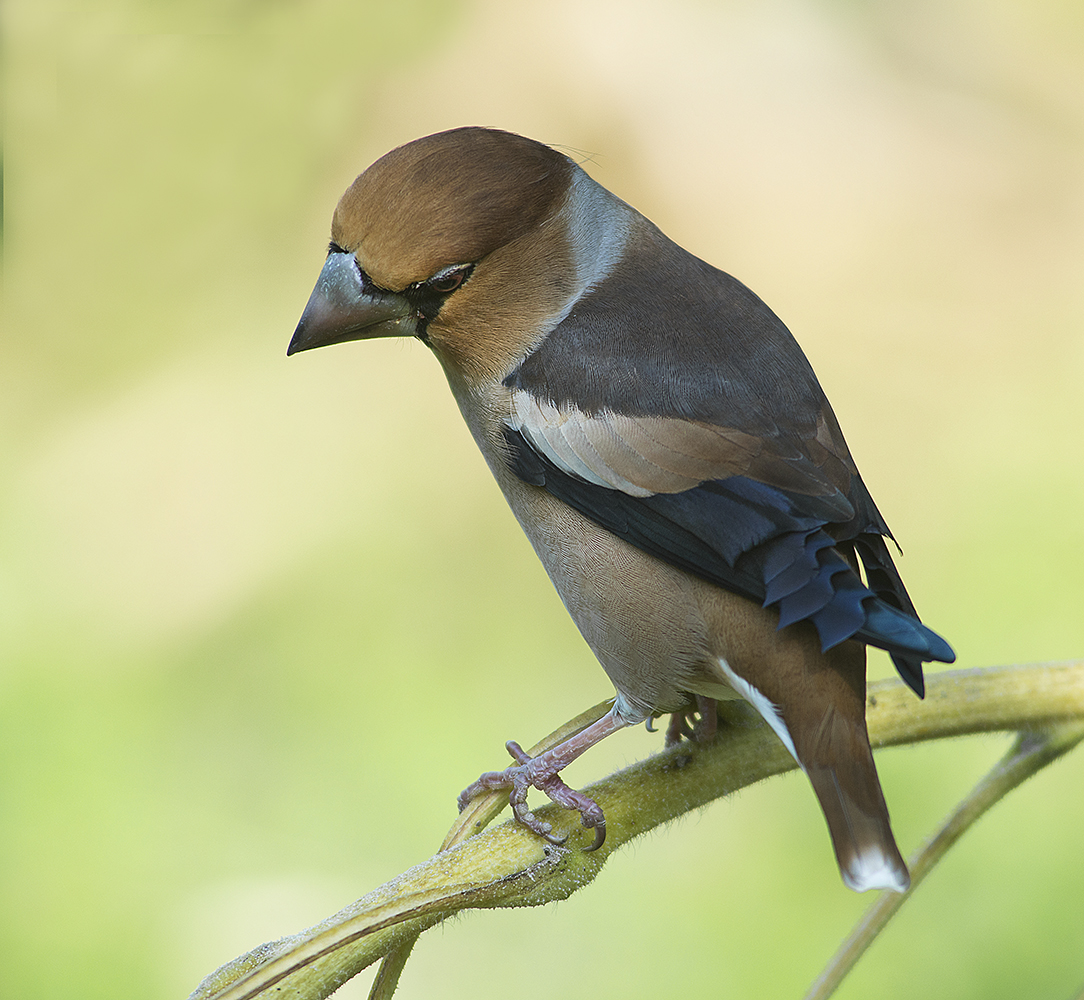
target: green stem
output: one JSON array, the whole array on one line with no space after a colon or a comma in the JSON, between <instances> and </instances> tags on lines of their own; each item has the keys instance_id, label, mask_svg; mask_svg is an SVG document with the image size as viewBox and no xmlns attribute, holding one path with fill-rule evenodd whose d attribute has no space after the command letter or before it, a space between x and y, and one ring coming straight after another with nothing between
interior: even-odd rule
<instances>
[{"instance_id":1,"label":"green stem","mask_svg":"<svg viewBox=\"0 0 1084 1000\"><path fill-rule=\"evenodd\" d=\"M635 837L737 789L796 766L782 745L744 702L723 703L720 738L708 744L682 744L661 752L584 790L605 809L608 837L602 849L586 853L594 835L581 827L577 815L550 805L537 811L568 844L556 848L511 821L476 835L503 806L503 796L481 798L461 814L442 851L306 932L258 948L221 968L198 987L189 1000L250 1000L270 990L277 999L320 1000L366 966L412 944L418 934L456 912L475 907L538 905L565 898L592 880L610 854ZM895 680L869 686L867 719L874 747L997 730L1045 732L1069 723L1084 725L1084 660L1073 663L947 672L930 677L926 701L918 702ZM383 1000L393 991L405 952L382 975ZM554 738L587 724L609 707L602 705L562 728Z\"/></svg>"},{"instance_id":2,"label":"green stem","mask_svg":"<svg viewBox=\"0 0 1084 1000\"><path fill-rule=\"evenodd\" d=\"M468 804L446 836L439 852L444 852L482 831L508 804L508 792L497 790L476 798ZM390 1000L396 990L402 971L420 932L386 955L383 960L370 990L369 1000ZM601 719L612 707L613 701L609 700L597 705L564 725L528 750L530 756L538 756Z\"/></svg>"}]
</instances>

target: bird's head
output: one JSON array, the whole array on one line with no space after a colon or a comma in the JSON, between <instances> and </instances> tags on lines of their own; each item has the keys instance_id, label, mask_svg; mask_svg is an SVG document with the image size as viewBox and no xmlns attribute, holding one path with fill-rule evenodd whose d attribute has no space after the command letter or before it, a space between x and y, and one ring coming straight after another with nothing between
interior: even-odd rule
<instances>
[{"instance_id":1,"label":"bird's head","mask_svg":"<svg viewBox=\"0 0 1084 1000\"><path fill-rule=\"evenodd\" d=\"M567 157L538 142L507 132L471 127L431 135L399 147L375 162L353 182L335 209L329 255L290 344L288 354L349 340L412 335L429 344L445 363L481 377L492 377L522 354L548 316L557 314L572 293L575 277L566 209L576 173L586 177Z\"/></svg>"}]
</instances>

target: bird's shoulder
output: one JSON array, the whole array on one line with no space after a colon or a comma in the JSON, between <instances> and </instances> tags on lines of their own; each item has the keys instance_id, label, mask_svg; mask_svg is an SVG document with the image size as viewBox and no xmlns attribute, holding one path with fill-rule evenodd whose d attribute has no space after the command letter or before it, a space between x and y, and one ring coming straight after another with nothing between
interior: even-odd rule
<instances>
[{"instance_id":1,"label":"bird's shoulder","mask_svg":"<svg viewBox=\"0 0 1084 1000\"><path fill-rule=\"evenodd\" d=\"M511 396L510 426L559 467L590 482L637 496L685 491L702 482L740 475L805 496L835 499L837 517L850 518L847 499L857 470L830 406L807 359L784 324L766 304L741 282L681 249L649 223L641 227L605 278L583 293L564 317L503 380Z\"/></svg>"}]
</instances>

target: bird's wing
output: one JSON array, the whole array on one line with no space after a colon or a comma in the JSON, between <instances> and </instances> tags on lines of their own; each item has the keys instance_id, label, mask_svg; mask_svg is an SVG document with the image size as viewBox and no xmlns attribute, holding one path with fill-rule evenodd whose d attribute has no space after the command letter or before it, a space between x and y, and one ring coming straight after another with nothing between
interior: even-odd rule
<instances>
[{"instance_id":1,"label":"bird's wing","mask_svg":"<svg viewBox=\"0 0 1084 1000\"><path fill-rule=\"evenodd\" d=\"M856 514L847 496L855 469L827 404L809 423L806 434L759 433L700 420L605 411L590 415L569 402L560 406L525 389L513 390L511 426L522 433L537 451L590 482L617 489L634 496L682 492L710 480L742 475L777 488L808 496L810 505L832 520L848 521Z\"/></svg>"},{"instance_id":2,"label":"bird's wing","mask_svg":"<svg viewBox=\"0 0 1084 1000\"><path fill-rule=\"evenodd\" d=\"M626 291L636 300L637 289L607 288L601 306L588 294L504 383L511 393L511 412L505 432L511 466L523 480L538 485L625 540L664 560L779 611L781 626L808 619L816 626L825 650L852 636L890 651L905 681L921 693L923 659L952 660L952 652L940 637L920 624L884 543L889 531L861 481L829 405L799 347L773 312L736 280L694 259L704 280L683 292L684 320L649 297L640 308L622 309L619 328L605 305ZM868 587L857 574L856 551L866 565Z\"/></svg>"}]
</instances>

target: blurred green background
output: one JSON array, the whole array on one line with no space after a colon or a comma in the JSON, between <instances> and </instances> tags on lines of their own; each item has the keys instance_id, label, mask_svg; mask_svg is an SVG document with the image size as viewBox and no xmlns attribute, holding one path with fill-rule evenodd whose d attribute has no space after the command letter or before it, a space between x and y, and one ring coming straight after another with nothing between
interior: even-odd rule
<instances>
[{"instance_id":1,"label":"blurred green background","mask_svg":"<svg viewBox=\"0 0 1084 1000\"><path fill-rule=\"evenodd\" d=\"M415 343L353 344L285 359L285 347L321 264L335 200L359 171L395 144L462 123L501 126L575 151L590 172L692 251L745 280L789 323L818 371L872 492L907 552L899 564L924 618L953 642L965 667L1067 658L1084 654L1084 6L1070 0L822 0L469 2L9 0L4 5L6 215L0 442L0 996L16 998L181 998L222 961L312 923L433 852L454 815L455 794L482 770L504 765L503 740L531 742L611 691L503 504L426 349ZM557 977L579 996L798 997L868 902L843 889L811 790L793 773L712 807L640 842L611 861L594 886L557 907L472 914L424 937L403 977L402 997L549 996ZM1084 983L1084 753L1078 752L999 805L922 888L841 991L841 997L1069 997ZM879 764L902 848L909 853L1009 743L993 737L883 753ZM640 731L615 736L568 772L580 784L654 750L660 741ZM364 997L370 972L339 995Z\"/></svg>"}]
</instances>

